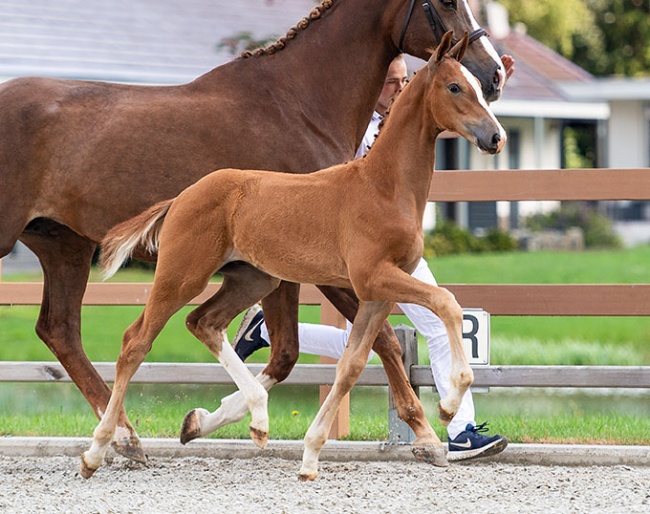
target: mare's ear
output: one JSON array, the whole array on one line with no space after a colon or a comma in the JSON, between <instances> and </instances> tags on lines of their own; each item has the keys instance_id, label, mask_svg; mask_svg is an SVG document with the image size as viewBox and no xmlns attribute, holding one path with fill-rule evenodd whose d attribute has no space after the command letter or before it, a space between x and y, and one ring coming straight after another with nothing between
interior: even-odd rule
<instances>
[{"instance_id":1,"label":"mare's ear","mask_svg":"<svg viewBox=\"0 0 650 514\"><path fill-rule=\"evenodd\" d=\"M466 31L462 39L447 52L449 56L454 58L459 61L461 61L465 53L469 43L469 36Z\"/></svg>"},{"instance_id":2,"label":"mare's ear","mask_svg":"<svg viewBox=\"0 0 650 514\"><path fill-rule=\"evenodd\" d=\"M435 63L440 63L443 58L451 48L453 33L452 31L447 31L443 36L440 42L433 55Z\"/></svg>"}]
</instances>

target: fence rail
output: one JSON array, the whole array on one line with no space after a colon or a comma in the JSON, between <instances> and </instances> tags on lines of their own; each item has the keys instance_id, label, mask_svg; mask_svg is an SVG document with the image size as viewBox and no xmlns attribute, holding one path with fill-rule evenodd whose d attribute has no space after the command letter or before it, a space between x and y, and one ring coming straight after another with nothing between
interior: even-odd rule
<instances>
[{"instance_id":1,"label":"fence rail","mask_svg":"<svg viewBox=\"0 0 650 514\"><path fill-rule=\"evenodd\" d=\"M474 387L564 387L607 388L650 388L650 366L519 366L474 366ZM232 379L219 363L143 363L133 378L132 383L160 384L165 383L200 384L233 384ZM46 361L10 362L0 362L0 382L71 382L70 378L59 363ZM296 366L291 374L282 384L287 385L333 385L336 366L332 364L301 364ZM381 365L368 365L356 384L364 386L388 386L387 377ZM435 386L429 366L415 365L409 367L410 381L414 387ZM113 382L115 377L115 362L97 362L93 364L106 382ZM261 364L247 364L248 369L256 376L265 366Z\"/></svg>"},{"instance_id":2,"label":"fence rail","mask_svg":"<svg viewBox=\"0 0 650 514\"><path fill-rule=\"evenodd\" d=\"M516 316L650 316L650 284L560 284L441 284L453 293L464 308L482 308L493 315ZM152 283L89 283L83 301L84 305L106 306L113 305L145 305ZM20 282L0 282L0 305L41 305L42 283ZM301 286L300 303L304 305L322 305L324 298L315 286L305 285ZM202 294L193 299L190 304L200 304L216 292L221 285L212 282ZM401 312L396 308L395 313Z\"/></svg>"}]
</instances>

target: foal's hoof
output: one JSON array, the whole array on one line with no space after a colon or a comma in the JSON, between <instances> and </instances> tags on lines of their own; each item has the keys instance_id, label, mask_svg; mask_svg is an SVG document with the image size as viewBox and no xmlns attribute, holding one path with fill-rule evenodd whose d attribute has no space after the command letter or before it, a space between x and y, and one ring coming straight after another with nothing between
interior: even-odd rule
<instances>
[{"instance_id":1,"label":"foal's hoof","mask_svg":"<svg viewBox=\"0 0 650 514\"><path fill-rule=\"evenodd\" d=\"M148 459L141 446L139 439L134 437L127 439L122 439L119 441L114 441L110 444L117 453L133 461L140 463L146 463Z\"/></svg>"},{"instance_id":2,"label":"foal's hoof","mask_svg":"<svg viewBox=\"0 0 650 514\"><path fill-rule=\"evenodd\" d=\"M447 427L457 412L452 413L447 410L443 407L441 401L438 404L438 417L440 421L443 426Z\"/></svg>"},{"instance_id":3,"label":"foal's hoof","mask_svg":"<svg viewBox=\"0 0 650 514\"><path fill-rule=\"evenodd\" d=\"M435 446L430 445L426 446L412 446L412 452L416 460L422 461L438 467L448 467L449 465L446 456L446 452L444 446Z\"/></svg>"},{"instance_id":4,"label":"foal's hoof","mask_svg":"<svg viewBox=\"0 0 650 514\"><path fill-rule=\"evenodd\" d=\"M259 448L264 449L266 448L268 441L268 432L255 428L251 425L249 429L250 434L253 441Z\"/></svg>"},{"instance_id":5,"label":"foal's hoof","mask_svg":"<svg viewBox=\"0 0 650 514\"><path fill-rule=\"evenodd\" d=\"M183 445L201 436L202 421L209 412L204 409L199 408L191 411L184 417L180 435L180 441Z\"/></svg>"},{"instance_id":6,"label":"foal's hoof","mask_svg":"<svg viewBox=\"0 0 650 514\"><path fill-rule=\"evenodd\" d=\"M302 482L310 481L314 481L318 476L318 472L314 472L310 473L300 472L298 476L299 481L304 481Z\"/></svg>"},{"instance_id":7,"label":"foal's hoof","mask_svg":"<svg viewBox=\"0 0 650 514\"><path fill-rule=\"evenodd\" d=\"M84 452L81 457L80 467L79 472L83 478L88 479L92 477L95 472L99 468L94 468L88 465L85 460L86 452Z\"/></svg>"}]
</instances>

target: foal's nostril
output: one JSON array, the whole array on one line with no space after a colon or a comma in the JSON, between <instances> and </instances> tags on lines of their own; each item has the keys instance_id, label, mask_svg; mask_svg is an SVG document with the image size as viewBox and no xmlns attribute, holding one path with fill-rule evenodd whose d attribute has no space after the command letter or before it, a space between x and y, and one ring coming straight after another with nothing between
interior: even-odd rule
<instances>
[{"instance_id":1,"label":"foal's nostril","mask_svg":"<svg viewBox=\"0 0 650 514\"><path fill-rule=\"evenodd\" d=\"M501 137L499 133L495 133L492 137L492 143L496 148L501 140Z\"/></svg>"}]
</instances>

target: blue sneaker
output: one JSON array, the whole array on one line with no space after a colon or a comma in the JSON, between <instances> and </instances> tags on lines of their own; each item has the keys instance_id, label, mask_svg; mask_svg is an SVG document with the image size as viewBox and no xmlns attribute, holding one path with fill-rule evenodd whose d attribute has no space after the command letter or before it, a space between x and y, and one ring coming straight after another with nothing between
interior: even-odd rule
<instances>
[{"instance_id":1,"label":"blue sneaker","mask_svg":"<svg viewBox=\"0 0 650 514\"><path fill-rule=\"evenodd\" d=\"M491 436L481 435L489 430L486 426L487 421L477 426L471 424L467 424L466 429L453 439L448 438L448 452L447 459L450 461L456 461L491 456L500 453L507 447L508 443L507 438L498 434Z\"/></svg>"},{"instance_id":2,"label":"blue sneaker","mask_svg":"<svg viewBox=\"0 0 650 514\"><path fill-rule=\"evenodd\" d=\"M243 362L254 352L264 347L268 347L271 345L261 337L261 325L264 320L262 309L258 304L254 304L245 314L234 338L234 349Z\"/></svg>"}]
</instances>

